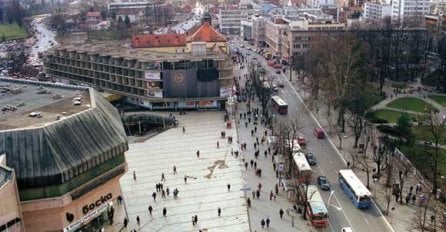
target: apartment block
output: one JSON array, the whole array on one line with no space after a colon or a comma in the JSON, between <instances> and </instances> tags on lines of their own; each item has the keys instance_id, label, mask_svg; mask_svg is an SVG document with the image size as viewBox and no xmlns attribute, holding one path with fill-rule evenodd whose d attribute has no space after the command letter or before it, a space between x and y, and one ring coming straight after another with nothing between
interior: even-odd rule
<instances>
[{"instance_id":1,"label":"apartment block","mask_svg":"<svg viewBox=\"0 0 446 232\"><path fill-rule=\"evenodd\" d=\"M392 14L392 5L390 4L385 3L365 2L364 7L364 11L363 18L367 21L381 21L384 17L393 15Z\"/></svg>"}]
</instances>

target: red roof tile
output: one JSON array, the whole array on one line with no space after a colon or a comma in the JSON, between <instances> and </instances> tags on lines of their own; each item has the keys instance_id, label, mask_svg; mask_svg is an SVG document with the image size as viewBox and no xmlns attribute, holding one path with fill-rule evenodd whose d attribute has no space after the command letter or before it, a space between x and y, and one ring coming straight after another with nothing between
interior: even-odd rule
<instances>
[{"instance_id":1,"label":"red roof tile","mask_svg":"<svg viewBox=\"0 0 446 232\"><path fill-rule=\"evenodd\" d=\"M101 16L100 12L96 11L89 11L91 12L87 12L86 16L89 17L100 17Z\"/></svg>"},{"instance_id":2,"label":"red roof tile","mask_svg":"<svg viewBox=\"0 0 446 232\"><path fill-rule=\"evenodd\" d=\"M212 26L207 23L203 23L203 24L193 35L189 37L188 41L195 42L199 42L197 41L204 42L225 42L227 41L225 37L213 28Z\"/></svg>"},{"instance_id":3,"label":"red roof tile","mask_svg":"<svg viewBox=\"0 0 446 232\"><path fill-rule=\"evenodd\" d=\"M140 48L161 47L170 47L185 46L186 44L186 35L184 34L162 34L158 35L152 34L148 34L146 35L136 35L132 37L132 47L135 48Z\"/></svg>"}]
</instances>

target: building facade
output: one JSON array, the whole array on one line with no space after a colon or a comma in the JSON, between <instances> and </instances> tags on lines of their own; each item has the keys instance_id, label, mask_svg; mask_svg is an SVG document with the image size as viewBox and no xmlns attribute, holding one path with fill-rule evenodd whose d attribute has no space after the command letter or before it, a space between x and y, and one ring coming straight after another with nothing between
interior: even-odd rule
<instances>
[{"instance_id":1,"label":"building facade","mask_svg":"<svg viewBox=\"0 0 446 232\"><path fill-rule=\"evenodd\" d=\"M266 22L264 17L259 15L253 15L251 21L252 19L252 35L254 46L261 48L266 47L265 28L265 24Z\"/></svg>"},{"instance_id":2,"label":"building facade","mask_svg":"<svg viewBox=\"0 0 446 232\"><path fill-rule=\"evenodd\" d=\"M387 16L391 16L392 14L392 5L390 4L385 3L365 2L364 5L364 11L363 18L367 21L381 21Z\"/></svg>"},{"instance_id":3,"label":"building facade","mask_svg":"<svg viewBox=\"0 0 446 232\"><path fill-rule=\"evenodd\" d=\"M221 108L232 92L233 74L233 64L229 56L226 39L205 21L202 26L191 35L147 35L135 36L132 41L132 48L113 44L74 44L56 47L46 55L45 64L47 73L56 79L60 79L87 84L99 90L114 93L125 97L128 102L152 109L178 109Z\"/></svg>"},{"instance_id":4,"label":"building facade","mask_svg":"<svg viewBox=\"0 0 446 232\"><path fill-rule=\"evenodd\" d=\"M393 0L392 3L392 20L400 23L403 24L407 21L414 20L418 20L416 19L422 20L424 16L425 15L429 14L430 10L430 1L428 0Z\"/></svg>"},{"instance_id":5,"label":"building facade","mask_svg":"<svg viewBox=\"0 0 446 232\"><path fill-rule=\"evenodd\" d=\"M230 35L231 34L240 34L240 29L241 21L244 17L240 8L236 6L229 6L231 7L221 8L219 11L218 17L219 29L221 33Z\"/></svg>"}]
</instances>

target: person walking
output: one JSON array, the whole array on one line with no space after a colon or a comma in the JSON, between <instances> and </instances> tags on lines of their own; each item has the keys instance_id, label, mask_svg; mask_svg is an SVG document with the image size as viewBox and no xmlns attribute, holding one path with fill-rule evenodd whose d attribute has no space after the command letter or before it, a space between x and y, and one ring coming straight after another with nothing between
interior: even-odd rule
<instances>
[{"instance_id":1,"label":"person walking","mask_svg":"<svg viewBox=\"0 0 446 232\"><path fill-rule=\"evenodd\" d=\"M184 134L185 132L185 127L183 125L182 130Z\"/></svg>"},{"instance_id":2,"label":"person walking","mask_svg":"<svg viewBox=\"0 0 446 232\"><path fill-rule=\"evenodd\" d=\"M257 169L257 164L258 163L254 162L254 169Z\"/></svg>"},{"instance_id":3,"label":"person walking","mask_svg":"<svg viewBox=\"0 0 446 232\"><path fill-rule=\"evenodd\" d=\"M249 197L247 200L247 206L250 207L251 207L251 200Z\"/></svg>"},{"instance_id":4,"label":"person walking","mask_svg":"<svg viewBox=\"0 0 446 232\"><path fill-rule=\"evenodd\" d=\"M217 148L219 148L219 141L217 141Z\"/></svg>"},{"instance_id":5,"label":"person walking","mask_svg":"<svg viewBox=\"0 0 446 232\"><path fill-rule=\"evenodd\" d=\"M127 228L128 223L128 219L126 218L124 218L123 225L124 223L124 228Z\"/></svg>"},{"instance_id":6,"label":"person walking","mask_svg":"<svg viewBox=\"0 0 446 232\"><path fill-rule=\"evenodd\" d=\"M278 195L279 191L279 187L277 183L275 185L275 194Z\"/></svg>"},{"instance_id":7,"label":"person walking","mask_svg":"<svg viewBox=\"0 0 446 232\"><path fill-rule=\"evenodd\" d=\"M228 182L227 187L228 192L229 192L231 187L230 182L229 184Z\"/></svg>"},{"instance_id":8,"label":"person walking","mask_svg":"<svg viewBox=\"0 0 446 232\"><path fill-rule=\"evenodd\" d=\"M184 179L185 184L187 184L187 176L185 174Z\"/></svg>"},{"instance_id":9,"label":"person walking","mask_svg":"<svg viewBox=\"0 0 446 232\"><path fill-rule=\"evenodd\" d=\"M416 200L416 196L415 193L412 197L412 204L415 204Z\"/></svg>"},{"instance_id":10,"label":"person walking","mask_svg":"<svg viewBox=\"0 0 446 232\"><path fill-rule=\"evenodd\" d=\"M269 217L267 217L266 221L266 225L268 229L269 227L270 221Z\"/></svg>"},{"instance_id":11,"label":"person walking","mask_svg":"<svg viewBox=\"0 0 446 232\"><path fill-rule=\"evenodd\" d=\"M261 182L259 182L258 187L259 191L260 191L262 186Z\"/></svg>"},{"instance_id":12,"label":"person walking","mask_svg":"<svg viewBox=\"0 0 446 232\"><path fill-rule=\"evenodd\" d=\"M164 188L162 191L162 198L165 199L166 198L166 194Z\"/></svg>"},{"instance_id":13,"label":"person walking","mask_svg":"<svg viewBox=\"0 0 446 232\"><path fill-rule=\"evenodd\" d=\"M270 200L272 200L274 196L273 191L270 191Z\"/></svg>"},{"instance_id":14,"label":"person walking","mask_svg":"<svg viewBox=\"0 0 446 232\"><path fill-rule=\"evenodd\" d=\"M218 217L222 216L221 215L221 208L219 206L217 212L218 213Z\"/></svg>"},{"instance_id":15,"label":"person walking","mask_svg":"<svg viewBox=\"0 0 446 232\"><path fill-rule=\"evenodd\" d=\"M283 209L280 209L279 212L280 217L282 220L284 212Z\"/></svg>"},{"instance_id":16,"label":"person walking","mask_svg":"<svg viewBox=\"0 0 446 232\"><path fill-rule=\"evenodd\" d=\"M253 199L257 198L256 197L256 193L253 189L252 194Z\"/></svg>"},{"instance_id":17,"label":"person walking","mask_svg":"<svg viewBox=\"0 0 446 232\"><path fill-rule=\"evenodd\" d=\"M251 158L250 163L252 169L254 162Z\"/></svg>"},{"instance_id":18,"label":"person walking","mask_svg":"<svg viewBox=\"0 0 446 232\"><path fill-rule=\"evenodd\" d=\"M138 215L137 215L136 219L138 227L139 225L140 227L140 219Z\"/></svg>"},{"instance_id":19,"label":"person walking","mask_svg":"<svg viewBox=\"0 0 446 232\"><path fill-rule=\"evenodd\" d=\"M166 181L164 173L162 173L161 177L161 181Z\"/></svg>"},{"instance_id":20,"label":"person walking","mask_svg":"<svg viewBox=\"0 0 446 232\"><path fill-rule=\"evenodd\" d=\"M247 171L248 166L248 162L245 162L245 168Z\"/></svg>"},{"instance_id":21,"label":"person walking","mask_svg":"<svg viewBox=\"0 0 446 232\"><path fill-rule=\"evenodd\" d=\"M167 186L166 191L167 196L169 196L170 192L170 190Z\"/></svg>"},{"instance_id":22,"label":"person walking","mask_svg":"<svg viewBox=\"0 0 446 232\"><path fill-rule=\"evenodd\" d=\"M194 219L195 225L197 225L198 221L198 216L196 215L195 214Z\"/></svg>"},{"instance_id":23,"label":"person walking","mask_svg":"<svg viewBox=\"0 0 446 232\"><path fill-rule=\"evenodd\" d=\"M406 201L407 206L408 205L410 201L410 197L411 199L410 195L407 195L405 199Z\"/></svg>"},{"instance_id":24,"label":"person walking","mask_svg":"<svg viewBox=\"0 0 446 232\"><path fill-rule=\"evenodd\" d=\"M257 190L256 193L257 199L259 199L260 195L260 190Z\"/></svg>"},{"instance_id":25,"label":"person walking","mask_svg":"<svg viewBox=\"0 0 446 232\"><path fill-rule=\"evenodd\" d=\"M200 151L198 149L196 153L197 157L198 159L200 155Z\"/></svg>"},{"instance_id":26,"label":"person walking","mask_svg":"<svg viewBox=\"0 0 446 232\"><path fill-rule=\"evenodd\" d=\"M260 222L263 229L265 227L265 223L266 224L264 219L261 219L261 222Z\"/></svg>"},{"instance_id":27,"label":"person walking","mask_svg":"<svg viewBox=\"0 0 446 232\"><path fill-rule=\"evenodd\" d=\"M137 172L133 171L133 179L136 180L136 173Z\"/></svg>"},{"instance_id":28,"label":"person walking","mask_svg":"<svg viewBox=\"0 0 446 232\"><path fill-rule=\"evenodd\" d=\"M177 170L175 164L173 167L173 173L174 175L177 174Z\"/></svg>"},{"instance_id":29,"label":"person walking","mask_svg":"<svg viewBox=\"0 0 446 232\"><path fill-rule=\"evenodd\" d=\"M191 219L193 227L194 225L195 227L195 219L194 214Z\"/></svg>"},{"instance_id":30,"label":"person walking","mask_svg":"<svg viewBox=\"0 0 446 232\"><path fill-rule=\"evenodd\" d=\"M154 200L155 203L156 201L156 195L157 195L155 191L154 193L153 191L152 196Z\"/></svg>"},{"instance_id":31,"label":"person walking","mask_svg":"<svg viewBox=\"0 0 446 232\"><path fill-rule=\"evenodd\" d=\"M149 213L152 217L152 213L153 209L151 205L149 205L148 208Z\"/></svg>"},{"instance_id":32,"label":"person walking","mask_svg":"<svg viewBox=\"0 0 446 232\"><path fill-rule=\"evenodd\" d=\"M163 215L165 218L167 214L167 210L166 207L163 207Z\"/></svg>"}]
</instances>

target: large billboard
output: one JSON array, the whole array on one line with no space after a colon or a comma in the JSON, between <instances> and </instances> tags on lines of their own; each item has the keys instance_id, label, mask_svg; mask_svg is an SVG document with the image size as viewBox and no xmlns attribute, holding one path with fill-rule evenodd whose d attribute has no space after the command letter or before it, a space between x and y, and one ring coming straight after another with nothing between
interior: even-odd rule
<instances>
[{"instance_id":1,"label":"large billboard","mask_svg":"<svg viewBox=\"0 0 446 232\"><path fill-rule=\"evenodd\" d=\"M163 88L164 92L163 97L169 98L182 97L220 97L220 91L218 81L218 79L214 79L214 77L209 78L204 81L200 81L197 77L197 70L193 69L187 70L164 70L162 74L163 84Z\"/></svg>"}]
</instances>

